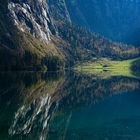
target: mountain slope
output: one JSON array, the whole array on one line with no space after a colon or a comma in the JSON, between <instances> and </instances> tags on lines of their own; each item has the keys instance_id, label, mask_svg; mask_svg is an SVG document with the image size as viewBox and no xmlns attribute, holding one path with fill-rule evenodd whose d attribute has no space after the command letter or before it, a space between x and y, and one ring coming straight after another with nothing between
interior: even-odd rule
<instances>
[{"instance_id":1,"label":"mountain slope","mask_svg":"<svg viewBox=\"0 0 140 140\"><path fill-rule=\"evenodd\" d=\"M58 62L64 59L63 55L62 54L54 44L50 43L49 43L51 35L50 31L45 31L42 24L40 26L36 23L32 22L33 19L34 21L33 13L30 14L30 18L28 19L21 10L26 11L21 7L20 8L19 4L14 4L17 6L12 6L16 9L8 9L8 1L4 1L4 2L0 1L0 31L0 69L14 69L12 70L21 69L40 69L45 66L50 67L48 63L50 63L48 61L52 60ZM45 23L44 19L40 19L40 20L36 17L39 21L37 22L42 22L47 26ZM30 24L31 24L35 25L31 28L33 29L31 32ZM35 10L37 9L32 10L36 13L39 13ZM25 4L21 2L21 5ZM10 5L14 5L12 4L10 3ZM17 10L19 7L19 11ZM15 11L16 13L12 12ZM55 69L54 66L53 69Z\"/></svg>"},{"instance_id":2,"label":"mountain slope","mask_svg":"<svg viewBox=\"0 0 140 140\"><path fill-rule=\"evenodd\" d=\"M66 51L64 52L69 51L70 54L75 61L86 61L102 57L106 57L118 60L128 59L132 58L137 57L140 55L140 48L134 47L134 46L116 43L114 43L111 41L98 35L80 27L67 22L66 23L64 22L59 21L57 25L60 38L61 37L66 43L68 47L69 45L68 49L66 46L60 46Z\"/></svg>"},{"instance_id":3,"label":"mountain slope","mask_svg":"<svg viewBox=\"0 0 140 140\"><path fill-rule=\"evenodd\" d=\"M129 46L120 44L116 44L106 39L88 31L80 27L74 25L71 20L67 6L64 0L55 0L49 1L41 0L24 0L26 1L18 0L6 0L4 1L0 1L0 70L18 70L25 69L38 70L46 67L50 70L54 70L64 67L65 62L67 66L72 65L77 61L85 61L90 60L96 57L109 57L115 59L126 59L136 57L140 55L140 49L133 46Z\"/></svg>"},{"instance_id":4,"label":"mountain slope","mask_svg":"<svg viewBox=\"0 0 140 140\"><path fill-rule=\"evenodd\" d=\"M136 0L85 0L66 0L69 12L71 16L71 20L75 22L76 23L88 28L93 31L101 34L108 38L109 38L115 41L128 43L129 44L140 45L139 37L140 35L140 20L139 16L140 10L140 1Z\"/></svg>"}]
</instances>

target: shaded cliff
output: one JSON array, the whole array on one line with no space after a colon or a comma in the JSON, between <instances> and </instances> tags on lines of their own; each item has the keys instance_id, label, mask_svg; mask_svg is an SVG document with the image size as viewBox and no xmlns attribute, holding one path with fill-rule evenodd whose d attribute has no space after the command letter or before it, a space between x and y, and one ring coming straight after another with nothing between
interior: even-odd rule
<instances>
[{"instance_id":1,"label":"shaded cliff","mask_svg":"<svg viewBox=\"0 0 140 140\"><path fill-rule=\"evenodd\" d=\"M71 18L74 22L90 29L91 30L100 34L115 41L122 42L139 46L140 44L139 38L140 34L140 21L139 17L140 9L140 2L136 0L117 0L119 1L113 0L85 0L87 1L81 0L68 0L66 1Z\"/></svg>"}]
</instances>

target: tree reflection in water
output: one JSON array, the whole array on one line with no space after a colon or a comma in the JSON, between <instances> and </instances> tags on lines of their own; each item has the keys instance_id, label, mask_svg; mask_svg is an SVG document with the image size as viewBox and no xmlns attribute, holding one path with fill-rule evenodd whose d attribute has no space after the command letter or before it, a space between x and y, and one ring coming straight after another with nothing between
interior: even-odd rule
<instances>
[{"instance_id":1,"label":"tree reflection in water","mask_svg":"<svg viewBox=\"0 0 140 140\"><path fill-rule=\"evenodd\" d=\"M0 110L2 115L0 115L0 121L1 129L4 128L0 133L0 138L7 139L29 139L33 140L37 139L41 140L52 139L67 139L67 131L69 131L69 127L73 114L76 110L87 106L96 105L101 103L105 100L107 100L114 95L131 92L138 90L140 90L140 81L139 79L123 77L114 77L107 79L103 79L95 76L78 74L71 72L63 73L65 72L49 73L43 73L6 73L0 74Z\"/></svg>"}]
</instances>

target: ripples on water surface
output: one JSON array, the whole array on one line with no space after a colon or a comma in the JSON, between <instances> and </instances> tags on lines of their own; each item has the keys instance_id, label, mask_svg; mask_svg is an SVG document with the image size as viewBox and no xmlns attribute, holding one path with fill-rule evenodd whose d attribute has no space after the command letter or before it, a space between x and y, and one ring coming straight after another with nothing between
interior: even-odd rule
<instances>
[{"instance_id":1,"label":"ripples on water surface","mask_svg":"<svg viewBox=\"0 0 140 140\"><path fill-rule=\"evenodd\" d=\"M0 73L0 140L140 140L140 80L136 78L121 77L103 78L97 77L90 75L77 74L72 72L42 73L29 73Z\"/></svg>"}]
</instances>

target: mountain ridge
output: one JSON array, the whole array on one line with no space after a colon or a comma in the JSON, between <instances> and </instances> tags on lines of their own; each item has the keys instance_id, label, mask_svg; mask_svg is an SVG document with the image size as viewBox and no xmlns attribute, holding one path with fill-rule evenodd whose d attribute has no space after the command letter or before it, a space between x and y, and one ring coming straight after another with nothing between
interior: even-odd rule
<instances>
[{"instance_id":1,"label":"mountain ridge","mask_svg":"<svg viewBox=\"0 0 140 140\"><path fill-rule=\"evenodd\" d=\"M119 1L113 0L86 0L88 1L82 0L68 0L66 1L71 18L73 22L89 29L94 32L98 32L100 34L117 42L122 42L133 45L138 46L140 45L139 37L140 31L140 21L139 17L140 9L140 2L136 0L117 0Z\"/></svg>"}]
</instances>

